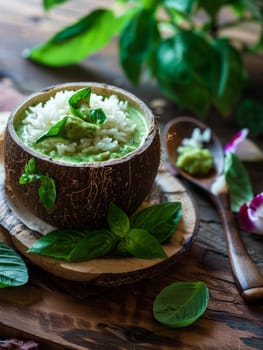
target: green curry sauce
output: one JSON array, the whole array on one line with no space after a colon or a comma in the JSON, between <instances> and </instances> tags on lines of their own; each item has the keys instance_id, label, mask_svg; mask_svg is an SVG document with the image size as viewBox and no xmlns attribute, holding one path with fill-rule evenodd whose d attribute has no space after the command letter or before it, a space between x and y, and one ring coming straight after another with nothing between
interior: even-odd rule
<instances>
[{"instance_id":1,"label":"green curry sauce","mask_svg":"<svg viewBox=\"0 0 263 350\"><path fill-rule=\"evenodd\" d=\"M94 162L105 161L107 160L120 158L128 154L136 149L141 145L147 134L149 129L146 118L144 116L139 110L129 104L126 110L127 114L127 118L131 120L134 125L135 123L135 129L132 135L127 142L119 143L117 150L91 153L85 153L81 151L71 154L60 155L56 152L52 151L52 154L47 148L43 147L42 142L28 142L25 137L25 127L22 120L25 118L25 113L18 118L15 127L18 136L26 145L36 151L46 155L53 159L60 160L71 163ZM82 135L81 126L78 126L71 135L69 130L68 135L72 136L71 138L75 138L74 142L79 143L81 138L86 136ZM63 137L58 136L53 138L53 142L63 142ZM91 129L92 137L96 137L96 131ZM69 136L68 140L65 136L65 142L73 141ZM79 124L82 122L81 119Z\"/></svg>"}]
</instances>

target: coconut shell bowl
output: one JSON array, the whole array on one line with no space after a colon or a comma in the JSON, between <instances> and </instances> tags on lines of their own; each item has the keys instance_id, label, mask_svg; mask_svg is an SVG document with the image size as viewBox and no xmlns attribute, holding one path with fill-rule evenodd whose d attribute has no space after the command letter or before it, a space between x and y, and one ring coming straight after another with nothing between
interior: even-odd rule
<instances>
[{"instance_id":1,"label":"coconut shell bowl","mask_svg":"<svg viewBox=\"0 0 263 350\"><path fill-rule=\"evenodd\" d=\"M6 191L10 203L16 207L22 207L43 221L55 227L76 229L83 228L97 228L105 225L109 203L113 202L128 214L133 213L139 206L150 192L157 174L160 160L160 139L158 126L151 111L142 101L132 94L117 87L96 83L69 83L51 87L30 96L12 112L9 118L4 139L4 159L6 178L5 183ZM143 114L148 126L148 132L144 140L138 148L122 157L103 161L80 163L72 163L54 159L27 146L19 137L15 128L17 122L29 107L48 100L59 91L70 90L77 90L90 87L93 93L104 96L116 95L119 100L123 100ZM57 194L55 204L51 210L47 210L39 200L39 184L34 182L23 185L19 184L19 180L25 169L27 162L34 158L38 171L42 174L46 174L54 180Z\"/></svg>"}]
</instances>

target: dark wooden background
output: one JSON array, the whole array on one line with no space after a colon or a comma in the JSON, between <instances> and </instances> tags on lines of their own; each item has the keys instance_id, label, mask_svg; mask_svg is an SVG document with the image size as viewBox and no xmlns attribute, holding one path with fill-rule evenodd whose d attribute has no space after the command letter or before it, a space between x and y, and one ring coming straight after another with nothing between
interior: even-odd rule
<instances>
[{"instance_id":1,"label":"dark wooden background","mask_svg":"<svg viewBox=\"0 0 263 350\"><path fill-rule=\"evenodd\" d=\"M263 349L263 303L255 305L246 304L240 296L234 283L229 267L220 219L211 202L199 191L189 185L185 184L196 200L200 213L200 231L190 251L180 258L175 265L164 274L152 280L146 280L136 284L107 290L101 290L83 285L76 285L58 280L30 265L30 282L27 286L6 290L0 290L0 339L6 337L35 338L41 345L41 349L138 349L237 350ZM41 0L11 0L0 3L0 110L11 110L23 96L53 84L71 81L101 81L123 87L135 93L150 106L154 106L153 102L158 98L166 103L161 111L154 110L158 116L161 129L166 122L180 113L174 103L164 98L153 82L145 81L138 88L129 84L118 64L117 42L113 41L105 48L80 64L72 67L51 69L25 60L22 56L23 50L45 40L56 30L95 7L112 5L112 1L103 0L91 1L77 0L71 1L45 14L41 6ZM204 281L209 288L210 299L207 311L193 326L180 329L172 329L159 325L152 317L152 302L162 288L175 281L198 281ZM263 54L243 57L252 80L246 94L263 100ZM231 121L224 121L212 112L207 122L218 134L224 144L239 128ZM242 236L249 252L263 272L263 238L242 232ZM256 194L263 191L263 163L246 164ZM247 35L249 40L254 40L254 27L239 31L240 36ZM262 136L255 140L259 146L263 148Z\"/></svg>"}]
</instances>

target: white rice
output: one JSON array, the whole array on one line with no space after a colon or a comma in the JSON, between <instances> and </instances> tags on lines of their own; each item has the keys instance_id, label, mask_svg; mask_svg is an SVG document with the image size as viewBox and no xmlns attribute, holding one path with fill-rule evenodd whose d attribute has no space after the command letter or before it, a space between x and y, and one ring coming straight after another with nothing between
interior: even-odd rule
<instances>
[{"instance_id":1,"label":"white rice","mask_svg":"<svg viewBox=\"0 0 263 350\"><path fill-rule=\"evenodd\" d=\"M127 118L127 112L128 102L120 100L115 94L107 97L91 93L90 102L90 107L94 109L97 108L102 108L107 118L105 122L96 132L89 137L85 137L75 142L57 138L47 138L41 142L41 147L43 151L51 156L60 156L82 154L82 155L97 154L109 151L117 153L121 145L126 144L132 138L136 128L136 124L131 119ZM29 108L22 122L22 132L21 137L24 143L31 147L42 134L48 130L61 119L66 116L72 115L68 101L69 99L76 91L61 91L44 103L40 103Z\"/></svg>"}]
</instances>

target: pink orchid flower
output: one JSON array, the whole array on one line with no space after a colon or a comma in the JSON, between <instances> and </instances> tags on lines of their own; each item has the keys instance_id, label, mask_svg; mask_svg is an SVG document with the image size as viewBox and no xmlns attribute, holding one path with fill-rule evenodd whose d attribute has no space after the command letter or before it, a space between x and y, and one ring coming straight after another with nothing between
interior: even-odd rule
<instances>
[{"instance_id":1,"label":"pink orchid flower","mask_svg":"<svg viewBox=\"0 0 263 350\"><path fill-rule=\"evenodd\" d=\"M242 129L234 135L234 136L230 141L224 148L225 153L227 152L231 152L236 154L241 160L246 161L262 161L263 159L263 153L260 149L255 143L248 139L247 138L248 133L248 129Z\"/></svg>"},{"instance_id":2,"label":"pink orchid flower","mask_svg":"<svg viewBox=\"0 0 263 350\"><path fill-rule=\"evenodd\" d=\"M255 233L259 234L263 234L263 192L254 197L247 205L246 203L241 206L238 215L239 219L242 229L246 230L246 231Z\"/></svg>"}]
</instances>

